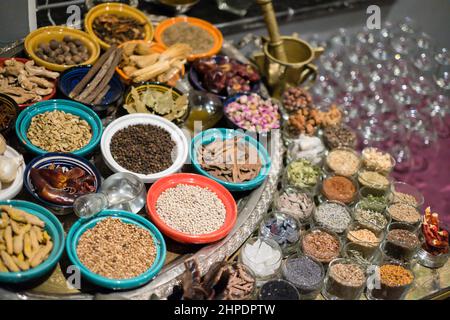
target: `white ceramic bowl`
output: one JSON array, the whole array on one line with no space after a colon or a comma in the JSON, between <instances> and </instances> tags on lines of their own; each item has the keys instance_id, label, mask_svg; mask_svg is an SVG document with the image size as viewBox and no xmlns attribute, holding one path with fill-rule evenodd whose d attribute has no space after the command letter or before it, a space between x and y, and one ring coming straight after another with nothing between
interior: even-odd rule
<instances>
[{"instance_id":1,"label":"white ceramic bowl","mask_svg":"<svg viewBox=\"0 0 450 320\"><path fill-rule=\"evenodd\" d=\"M179 171L186 162L188 154L188 141L181 129L171 122L159 116L148 114L130 114L117 119L107 126L103 133L101 141L101 150L103 158L108 167L114 172L130 172L136 175L145 183L152 183L159 179ZM139 124L147 124L161 127L170 133L172 138L176 145L176 158L171 166L165 170L154 174L145 175L129 171L118 164L114 159L111 153L110 148L111 140L115 133L124 128Z\"/></svg>"},{"instance_id":2,"label":"white ceramic bowl","mask_svg":"<svg viewBox=\"0 0 450 320\"><path fill-rule=\"evenodd\" d=\"M2 187L0 191L0 201L13 199L16 195L20 193L23 185L23 176L25 168L25 162L19 168L15 179L12 183L8 184L2 184ZM21 155L14 149L8 146L3 156L12 157L21 157Z\"/></svg>"}]
</instances>

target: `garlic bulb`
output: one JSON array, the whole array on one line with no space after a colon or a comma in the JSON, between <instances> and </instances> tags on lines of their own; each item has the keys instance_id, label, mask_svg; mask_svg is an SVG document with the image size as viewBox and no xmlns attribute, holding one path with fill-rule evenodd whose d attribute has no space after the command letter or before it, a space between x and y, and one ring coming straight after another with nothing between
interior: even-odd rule
<instances>
[{"instance_id":1,"label":"garlic bulb","mask_svg":"<svg viewBox=\"0 0 450 320\"><path fill-rule=\"evenodd\" d=\"M0 133L0 155L3 155L5 153L7 146L5 138Z\"/></svg>"},{"instance_id":2,"label":"garlic bulb","mask_svg":"<svg viewBox=\"0 0 450 320\"><path fill-rule=\"evenodd\" d=\"M24 160L22 156L16 157L12 157L0 156L0 182L5 183L10 183L14 181L16 177L18 171L21 165L23 164Z\"/></svg>"}]
</instances>

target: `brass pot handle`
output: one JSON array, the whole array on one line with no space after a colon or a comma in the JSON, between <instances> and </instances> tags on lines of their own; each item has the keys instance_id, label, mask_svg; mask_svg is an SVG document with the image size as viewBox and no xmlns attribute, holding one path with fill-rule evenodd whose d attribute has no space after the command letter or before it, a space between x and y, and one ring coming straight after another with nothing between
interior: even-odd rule
<instances>
[{"instance_id":1,"label":"brass pot handle","mask_svg":"<svg viewBox=\"0 0 450 320\"><path fill-rule=\"evenodd\" d=\"M312 64L307 64L302 72L301 71L300 78L300 83L304 83L307 79L308 81L308 83L304 86L308 87L313 84L316 79L318 71L318 69L316 65Z\"/></svg>"},{"instance_id":2,"label":"brass pot handle","mask_svg":"<svg viewBox=\"0 0 450 320\"><path fill-rule=\"evenodd\" d=\"M325 50L325 48L321 47L316 47L318 48L313 48L313 51L314 59L316 59L322 55Z\"/></svg>"}]
</instances>

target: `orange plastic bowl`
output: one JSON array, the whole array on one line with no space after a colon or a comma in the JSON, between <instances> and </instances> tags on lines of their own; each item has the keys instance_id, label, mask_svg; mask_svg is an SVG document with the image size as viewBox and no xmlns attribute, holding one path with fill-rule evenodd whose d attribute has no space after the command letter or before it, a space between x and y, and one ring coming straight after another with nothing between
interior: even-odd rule
<instances>
[{"instance_id":1,"label":"orange plastic bowl","mask_svg":"<svg viewBox=\"0 0 450 320\"><path fill-rule=\"evenodd\" d=\"M46 79L54 84L53 90L52 91L49 95L43 96L42 95L42 99L39 101L43 101L48 100L54 97L56 93L56 89L57 85L56 86L57 80L58 79L52 80L54 79L47 79L46 77ZM4 66L4 62L11 59L16 60L20 62L25 63L32 60L28 59L22 58L0 58L0 68ZM19 109L22 110L31 105L37 102L29 102L31 103L19 104L18 105Z\"/></svg>"},{"instance_id":2,"label":"orange plastic bowl","mask_svg":"<svg viewBox=\"0 0 450 320\"><path fill-rule=\"evenodd\" d=\"M183 16L178 16L180 17L171 18L161 21L158 25L155 31L155 40L166 48L168 46L164 43L162 35L168 27L180 22L186 22L196 26L202 28L208 32L213 36L214 40L214 45L209 51L202 53L197 54L193 54L188 57L188 61L192 61L196 59L208 57L215 55L221 50L223 42L223 36L220 30L210 23L206 21L201 19Z\"/></svg>"},{"instance_id":3,"label":"orange plastic bowl","mask_svg":"<svg viewBox=\"0 0 450 320\"><path fill-rule=\"evenodd\" d=\"M237 218L237 205L231 193L224 187L211 179L200 175L187 173L180 173L168 176L158 180L151 187L148 192L147 197L146 209L149 217L162 233L174 240L178 242L192 244L204 244L214 242L222 239L227 236L234 226ZM180 232L170 227L161 219L156 210L156 203L161 193L167 189L175 187L180 184L185 184L197 186L208 189L216 194L223 203L226 209L226 216L225 221L221 228L211 233L199 235L192 235ZM178 214L176 211L172 214Z\"/></svg>"},{"instance_id":4,"label":"orange plastic bowl","mask_svg":"<svg viewBox=\"0 0 450 320\"><path fill-rule=\"evenodd\" d=\"M130 41L124 42L123 44L119 45L120 48L124 47L127 43L143 43L148 45L150 49L156 53L161 53L165 51L166 49L164 46L159 43L143 40L132 40ZM167 83L169 85L174 87L175 86L177 81L185 74L185 68L183 65L181 72L178 73L173 76ZM129 85L132 81L132 79L126 75L122 69L117 66L115 69L116 71L124 82Z\"/></svg>"}]
</instances>

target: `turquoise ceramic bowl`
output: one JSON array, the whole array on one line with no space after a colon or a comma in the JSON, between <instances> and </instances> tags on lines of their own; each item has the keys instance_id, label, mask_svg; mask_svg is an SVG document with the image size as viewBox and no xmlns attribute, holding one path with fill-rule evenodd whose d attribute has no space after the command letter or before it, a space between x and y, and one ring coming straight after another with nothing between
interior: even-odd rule
<instances>
[{"instance_id":1,"label":"turquoise ceramic bowl","mask_svg":"<svg viewBox=\"0 0 450 320\"><path fill-rule=\"evenodd\" d=\"M72 101L60 99L52 99L54 100L42 101L37 103L27 108L20 113L16 121L16 133L18 138L30 152L39 155L46 154L46 151L33 145L27 138L27 132L33 117L44 112L58 110L78 116L86 121L90 125L92 132L92 137L89 143L82 148L71 153L80 156L85 156L93 152L99 143L102 135L103 129L102 123L100 119L94 111L80 103Z\"/></svg>"},{"instance_id":2,"label":"turquoise ceramic bowl","mask_svg":"<svg viewBox=\"0 0 450 320\"><path fill-rule=\"evenodd\" d=\"M27 212L36 216L45 222L45 229L53 240L53 248L48 258L42 263L36 267L26 271L16 272L0 272L0 283L17 283L26 282L35 279L37 279L51 272L59 261L64 249L64 231L62 226L58 219L49 211L43 207L30 202L17 200L9 200L5 201L0 201L0 205L9 205Z\"/></svg>"},{"instance_id":3,"label":"turquoise ceramic bowl","mask_svg":"<svg viewBox=\"0 0 450 320\"><path fill-rule=\"evenodd\" d=\"M268 153L265 147L255 139L248 135L236 130L219 128L220 129L212 128L214 129L209 129L200 133L193 138L190 149L190 158L193 165L197 172L219 183L225 187L230 191L245 191L254 189L262 184L268 175L271 167L271 161ZM239 183L226 182L215 177L203 170L198 161L196 154L199 147L210 143L214 141L218 138L225 139L230 139L236 136L241 136L244 140L257 149L262 165L262 167L257 177L250 181Z\"/></svg>"},{"instance_id":4,"label":"turquoise ceramic bowl","mask_svg":"<svg viewBox=\"0 0 450 320\"><path fill-rule=\"evenodd\" d=\"M91 219L79 219L71 228L67 236L66 247L66 251L69 258L73 265L77 266L80 270L82 276L90 282L98 286L114 290L123 290L135 288L144 285L156 276L163 266L166 255L166 247L164 239L162 235L156 227L148 220L136 214L128 212L116 210L105 210ZM144 273L137 277L128 279L113 279L102 276L91 271L81 263L77 255L77 249L78 242L82 234L93 227L102 220L109 217L119 218L124 222L134 224L149 231L152 236L157 249L156 257L152 266Z\"/></svg>"}]
</instances>

